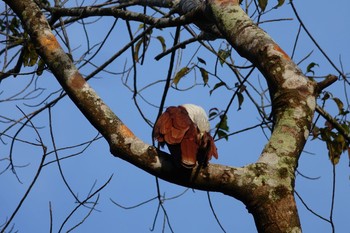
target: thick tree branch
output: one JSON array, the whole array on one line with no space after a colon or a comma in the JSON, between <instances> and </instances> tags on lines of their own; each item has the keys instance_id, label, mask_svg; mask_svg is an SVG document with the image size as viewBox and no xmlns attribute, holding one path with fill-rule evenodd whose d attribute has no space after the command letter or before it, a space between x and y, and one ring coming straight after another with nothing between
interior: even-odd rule
<instances>
[{"instance_id":1,"label":"thick tree branch","mask_svg":"<svg viewBox=\"0 0 350 233\"><path fill-rule=\"evenodd\" d=\"M316 83L306 78L291 59L265 32L255 25L240 7L237 0L209 0L204 11L211 14L212 22L207 22L210 26L214 25L231 45L243 56L256 65L266 78L273 103L273 111L275 123L274 130L257 163L241 168L236 168L212 164L205 168L199 168L192 170L185 170L176 164L170 156L145 143L134 135L99 97L95 91L89 86L60 46L51 31L46 19L32 0L4 0L21 19L38 52L72 100L90 122L104 137L108 141L112 154L119 157L152 174L170 182L194 188L211 191L218 191L242 200L254 216L259 232L301 232L300 224L293 194L294 184L294 175L300 154L308 137L316 104L316 98L317 92ZM79 13L85 14L86 10Z\"/></svg>"},{"instance_id":2,"label":"thick tree branch","mask_svg":"<svg viewBox=\"0 0 350 233\"><path fill-rule=\"evenodd\" d=\"M243 168L235 168L219 165L210 165L205 168L200 168L192 170L185 170L176 163L168 154L158 151L153 147L145 143L135 136L100 98L96 92L92 89L79 72L68 56L63 50L52 33L46 19L37 6L32 0L19 0L13 1L7 0L5 1L20 18L33 43L37 49L38 54L42 57L58 81L75 104L90 122L103 136L109 144L112 154L121 158L152 174L170 182L185 186L203 190L218 191L236 197L242 197L245 189L240 189L244 184L250 182L242 180L243 175L250 174L250 180L254 175L254 169L249 167Z\"/></svg>"},{"instance_id":3,"label":"thick tree branch","mask_svg":"<svg viewBox=\"0 0 350 233\"><path fill-rule=\"evenodd\" d=\"M127 20L131 20L152 25L157 28L162 28L178 26L194 23L205 33L207 38L221 38L222 36L215 25L212 22L208 16L207 8L204 1L186 1L187 0L179 1L157 1L142 0L138 1L122 1L122 3L130 5L145 5L152 6L154 5L173 9L169 12L174 13L176 12L180 14L180 17L174 18L157 18L140 13L129 11L122 9L123 5L114 7L102 8L93 6L68 8L52 7L46 9L51 12L54 18L57 18L65 16L72 16L82 18L100 16L111 16ZM187 3L191 2L191 4Z\"/></svg>"},{"instance_id":4,"label":"thick tree branch","mask_svg":"<svg viewBox=\"0 0 350 233\"><path fill-rule=\"evenodd\" d=\"M259 159L260 163L266 164L269 174L266 178L268 185L260 185L255 188L246 203L248 208L253 214L259 232L297 232L301 231L299 219L293 194L294 184L294 175L300 155L308 137L316 105L317 88L316 83L304 76L298 67L282 49L274 42L272 38L255 24L240 7L238 0L209 0L208 5L213 15L214 20L220 32L239 54L253 63L262 73L266 79L273 104L273 114L275 123L273 132Z\"/></svg>"}]
</instances>

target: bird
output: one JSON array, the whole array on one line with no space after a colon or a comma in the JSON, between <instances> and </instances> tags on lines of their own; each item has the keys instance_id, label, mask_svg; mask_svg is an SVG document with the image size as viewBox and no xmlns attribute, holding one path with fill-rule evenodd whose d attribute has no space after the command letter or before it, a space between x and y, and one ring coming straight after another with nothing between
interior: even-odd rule
<instances>
[{"instance_id":1,"label":"bird","mask_svg":"<svg viewBox=\"0 0 350 233\"><path fill-rule=\"evenodd\" d=\"M218 160L218 153L213 138L210 134L210 126L207 114L202 107L192 104L185 104L178 106L171 106L166 109L166 111L161 114L154 126L153 132L153 136L159 143L162 148L166 144L170 153L185 168L192 168L196 166L197 162L202 165L206 166L213 156Z\"/></svg>"}]
</instances>

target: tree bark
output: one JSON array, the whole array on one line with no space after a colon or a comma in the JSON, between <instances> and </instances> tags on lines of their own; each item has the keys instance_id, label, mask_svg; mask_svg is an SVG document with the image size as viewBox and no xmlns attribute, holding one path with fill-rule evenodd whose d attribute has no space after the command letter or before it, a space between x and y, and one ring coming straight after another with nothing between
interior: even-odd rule
<instances>
[{"instance_id":1,"label":"tree bark","mask_svg":"<svg viewBox=\"0 0 350 233\"><path fill-rule=\"evenodd\" d=\"M272 102L275 123L273 132L258 161L265 164L269 172L265 180L261 184L254 188L252 194L245 203L253 215L259 232L302 232L293 193L294 187L294 174L298 163L299 157L309 135L309 130L311 126L316 104L317 84L305 77L297 66L283 50L273 41L271 37L253 23L240 7L238 1L210 0L209 5L217 25L220 31L231 45L243 56L253 63L262 73L267 81Z\"/></svg>"},{"instance_id":2,"label":"tree bark","mask_svg":"<svg viewBox=\"0 0 350 233\"><path fill-rule=\"evenodd\" d=\"M46 63L58 81L78 108L97 130L102 134L109 144L111 153L158 177L173 183L202 190L221 192L243 201L254 217L258 232L274 233L283 232L301 232L301 228L295 201L293 196L295 173L299 157L308 137L316 104L317 86L313 81L307 79L284 51L262 30L255 25L240 7L237 0L210 0L206 3L211 12L214 23L224 37L240 54L256 65L266 78L270 91L271 98L273 102L274 128L272 135L256 163L240 168L211 164L203 169L199 167L191 171L185 170L176 164L171 157L137 138L122 122L100 98L96 92L90 87L61 47L52 33L47 20L33 0L4 0L20 18L39 54Z\"/></svg>"}]
</instances>

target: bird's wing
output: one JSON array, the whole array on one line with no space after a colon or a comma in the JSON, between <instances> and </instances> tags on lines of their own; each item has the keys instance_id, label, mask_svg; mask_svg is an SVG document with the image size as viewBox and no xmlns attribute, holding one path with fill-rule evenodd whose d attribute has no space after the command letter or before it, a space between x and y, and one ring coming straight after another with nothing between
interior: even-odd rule
<instances>
[{"instance_id":1,"label":"bird's wing","mask_svg":"<svg viewBox=\"0 0 350 233\"><path fill-rule=\"evenodd\" d=\"M165 142L168 144L179 144L182 140L184 136L192 122L188 115L187 111L182 107L169 107L159 118L157 122L154 127L154 132L153 134L154 138L160 142Z\"/></svg>"},{"instance_id":2,"label":"bird's wing","mask_svg":"<svg viewBox=\"0 0 350 233\"><path fill-rule=\"evenodd\" d=\"M186 167L191 168L195 166L197 161L197 155L199 147L198 134L199 133L197 127L192 123L189 128L184 137L181 143L181 163Z\"/></svg>"}]
</instances>

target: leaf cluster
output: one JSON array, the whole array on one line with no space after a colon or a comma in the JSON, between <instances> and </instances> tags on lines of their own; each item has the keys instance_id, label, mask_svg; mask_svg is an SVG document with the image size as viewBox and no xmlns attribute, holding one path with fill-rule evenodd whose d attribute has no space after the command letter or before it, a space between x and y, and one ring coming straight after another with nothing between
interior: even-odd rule
<instances>
[{"instance_id":1,"label":"leaf cluster","mask_svg":"<svg viewBox=\"0 0 350 233\"><path fill-rule=\"evenodd\" d=\"M337 130L335 128L332 122L328 121L325 122L325 126L320 128L315 126L313 130L313 139L318 138L325 142L328 150L328 154L329 158L333 165L337 165L343 152L348 151L349 157L350 159L350 143L346 137L346 135L350 135L350 121L347 120L347 116L349 113L349 111L344 109L344 104L340 99L336 97L332 97L331 93L326 92L322 100L325 101L329 99L334 101L338 108L338 115L333 119L345 130L345 135Z\"/></svg>"}]
</instances>

